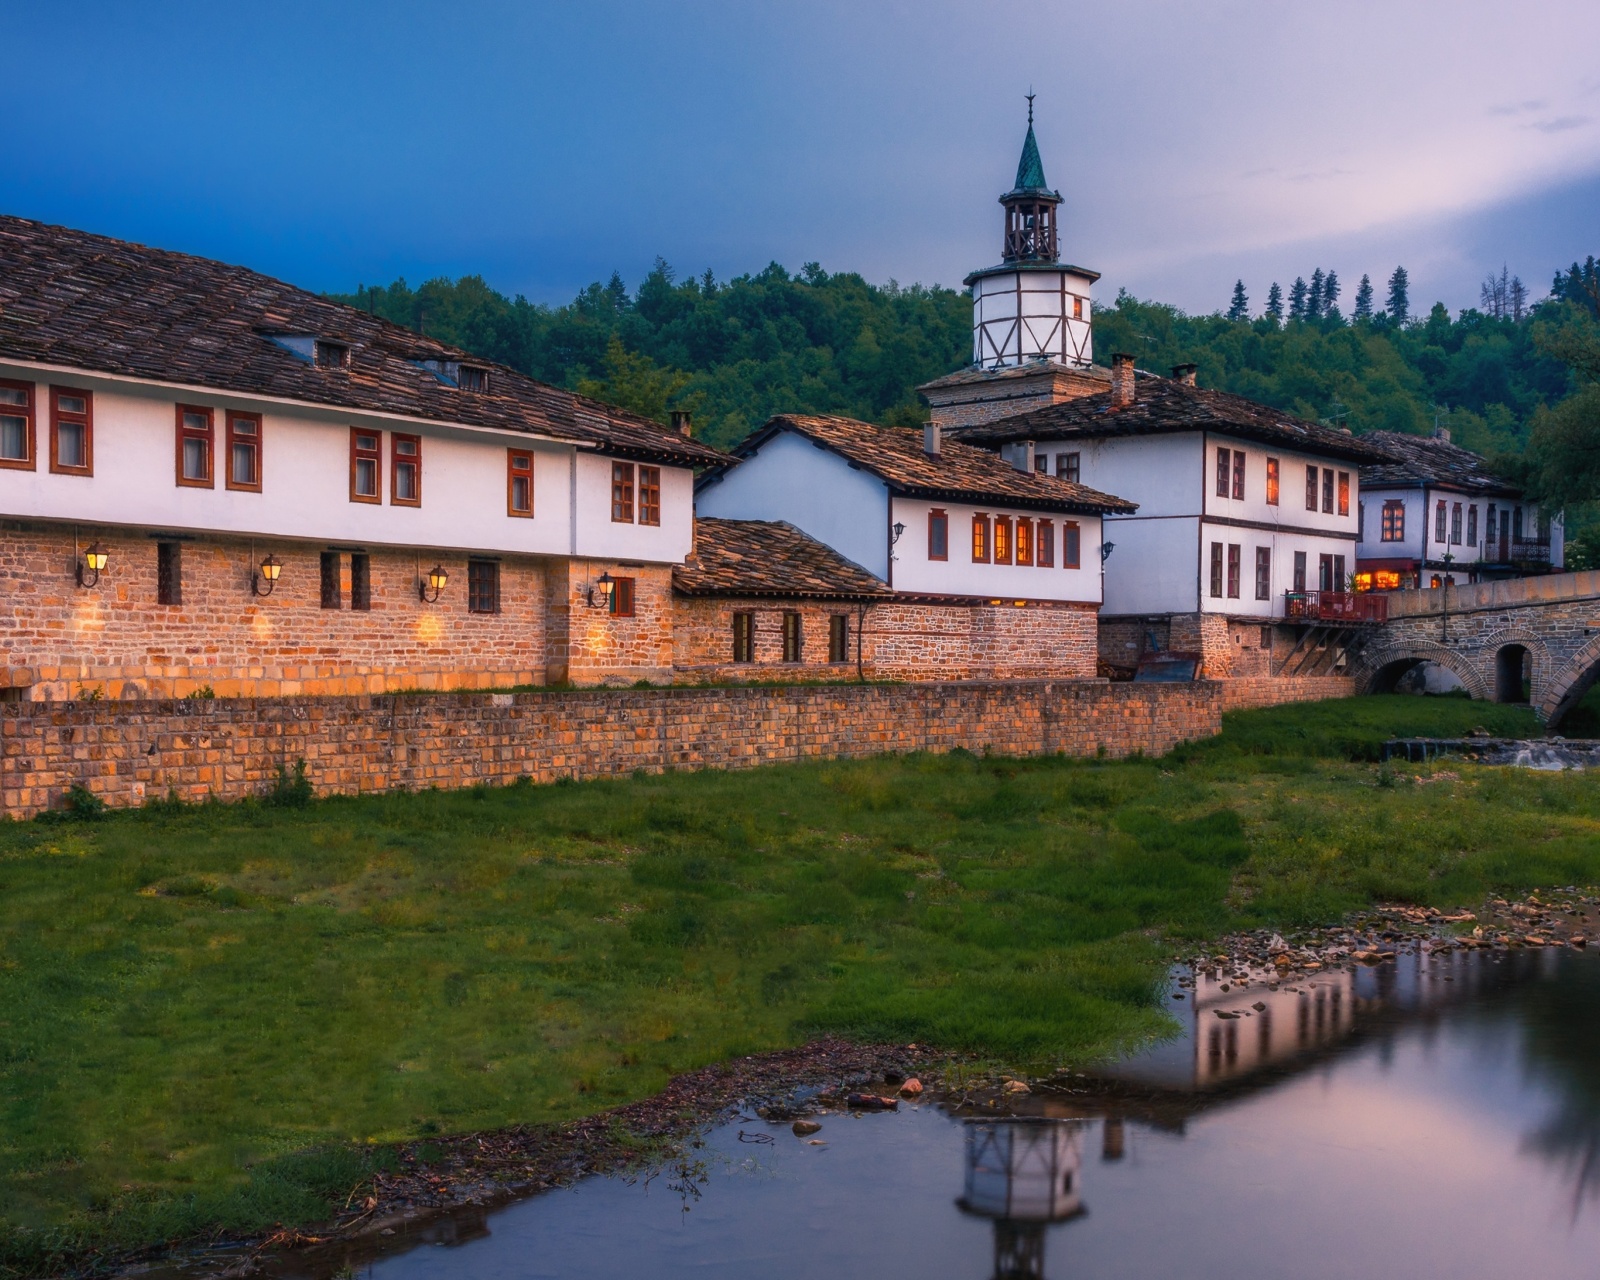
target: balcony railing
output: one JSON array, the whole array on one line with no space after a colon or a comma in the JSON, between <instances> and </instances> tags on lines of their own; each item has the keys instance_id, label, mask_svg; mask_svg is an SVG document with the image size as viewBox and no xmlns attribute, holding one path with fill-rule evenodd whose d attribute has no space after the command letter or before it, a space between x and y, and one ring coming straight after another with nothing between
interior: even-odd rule
<instances>
[{"instance_id":1,"label":"balcony railing","mask_svg":"<svg viewBox=\"0 0 1600 1280\"><path fill-rule=\"evenodd\" d=\"M1511 543L1511 561L1518 563L1549 563L1551 556L1551 547L1549 538L1543 539L1514 539Z\"/></svg>"},{"instance_id":2,"label":"balcony railing","mask_svg":"<svg viewBox=\"0 0 1600 1280\"><path fill-rule=\"evenodd\" d=\"M1323 591L1287 592L1285 615L1287 619L1336 622L1357 625L1374 625L1387 622L1387 599L1383 594Z\"/></svg>"}]
</instances>

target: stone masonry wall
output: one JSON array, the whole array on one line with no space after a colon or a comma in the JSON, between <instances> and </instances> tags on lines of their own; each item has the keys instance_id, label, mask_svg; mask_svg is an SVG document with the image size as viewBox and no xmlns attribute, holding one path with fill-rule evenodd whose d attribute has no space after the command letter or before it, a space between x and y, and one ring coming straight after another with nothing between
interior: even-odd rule
<instances>
[{"instance_id":1,"label":"stone masonry wall","mask_svg":"<svg viewBox=\"0 0 1600 1280\"><path fill-rule=\"evenodd\" d=\"M303 758L318 793L360 794L405 789L624 776L636 770L733 768L796 760L859 757L887 752L968 750L1018 756L1161 754L1182 742L1218 733L1223 713L1245 707L1348 695L1351 682L1324 678L1245 680L1174 685L1108 684L1100 681L947 683L367 696L288 699L5 704L0 707L0 803L6 816L25 817L60 804L67 789L81 785L113 807L132 807L174 792L188 801L256 796L269 787L278 769Z\"/></svg>"}]
</instances>

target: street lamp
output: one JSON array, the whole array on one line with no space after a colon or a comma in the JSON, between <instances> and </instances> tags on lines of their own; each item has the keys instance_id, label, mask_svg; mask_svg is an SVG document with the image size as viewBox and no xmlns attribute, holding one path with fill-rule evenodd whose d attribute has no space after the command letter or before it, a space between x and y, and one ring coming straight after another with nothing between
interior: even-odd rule
<instances>
[{"instance_id":1,"label":"street lamp","mask_svg":"<svg viewBox=\"0 0 1600 1280\"><path fill-rule=\"evenodd\" d=\"M105 568L108 562L108 554L97 541L85 551L83 562L76 566L76 578L78 586L82 588L92 588L97 585L100 574Z\"/></svg>"},{"instance_id":2,"label":"street lamp","mask_svg":"<svg viewBox=\"0 0 1600 1280\"><path fill-rule=\"evenodd\" d=\"M274 555L269 554L261 563L259 571L252 579L252 593L262 597L271 596L284 566Z\"/></svg>"},{"instance_id":3,"label":"street lamp","mask_svg":"<svg viewBox=\"0 0 1600 1280\"><path fill-rule=\"evenodd\" d=\"M425 581L419 584L419 598L426 603L435 603L448 581L448 573L437 563L428 573Z\"/></svg>"}]
</instances>

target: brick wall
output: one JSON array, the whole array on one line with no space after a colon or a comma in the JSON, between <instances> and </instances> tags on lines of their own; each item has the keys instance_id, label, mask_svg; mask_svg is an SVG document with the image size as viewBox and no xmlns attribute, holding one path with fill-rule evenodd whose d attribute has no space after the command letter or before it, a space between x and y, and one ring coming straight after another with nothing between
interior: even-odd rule
<instances>
[{"instance_id":1,"label":"brick wall","mask_svg":"<svg viewBox=\"0 0 1600 1280\"><path fill-rule=\"evenodd\" d=\"M268 788L278 767L303 758L318 793L352 794L427 787L617 776L640 770L749 767L774 762L961 748L1016 756L1160 754L1181 742L1216 734L1223 712L1244 707L1348 695L1348 680L1242 680L1175 685L1110 684L1102 682L987 682L469 694L0 705L0 801L7 816L24 817L59 804L66 789L80 784L115 807L135 806L175 791L186 800L243 798Z\"/></svg>"}]
</instances>

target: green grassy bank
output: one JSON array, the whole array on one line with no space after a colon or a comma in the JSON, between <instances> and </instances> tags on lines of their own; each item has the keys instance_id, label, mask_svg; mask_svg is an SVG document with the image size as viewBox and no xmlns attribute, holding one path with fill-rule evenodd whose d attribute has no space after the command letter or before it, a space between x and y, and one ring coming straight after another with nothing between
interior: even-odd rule
<instances>
[{"instance_id":1,"label":"green grassy bank","mask_svg":"<svg viewBox=\"0 0 1600 1280\"><path fill-rule=\"evenodd\" d=\"M1262 921L1285 925L1329 918L1378 896L1451 904L1497 889L1600 881L1600 790L1589 778L1469 767L1379 769L1374 748L1389 733L1533 732L1528 711L1449 699L1373 698L1233 715L1224 736L1157 761L1083 762L911 757L585 784L319 801L303 809L216 805L0 826L0 1255L18 1266L54 1243L129 1242L314 1219L347 1194L384 1140L573 1116L652 1093L675 1071L830 1030L980 1051L1020 1062L1080 1061L1163 1030L1150 993L1172 943Z\"/></svg>"}]
</instances>

